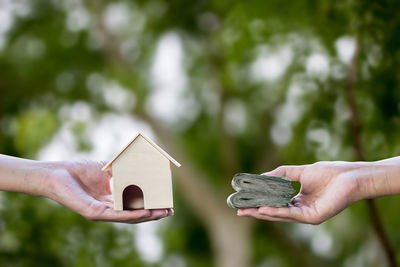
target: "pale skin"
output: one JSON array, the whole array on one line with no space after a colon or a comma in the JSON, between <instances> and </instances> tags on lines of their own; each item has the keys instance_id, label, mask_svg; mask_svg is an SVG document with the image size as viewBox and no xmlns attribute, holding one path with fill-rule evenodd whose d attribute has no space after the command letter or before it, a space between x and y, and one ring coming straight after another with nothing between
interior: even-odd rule
<instances>
[{"instance_id":1,"label":"pale skin","mask_svg":"<svg viewBox=\"0 0 400 267\"><path fill-rule=\"evenodd\" d=\"M45 197L55 201L73 211L92 221L102 221L126 223L132 224L155 220L168 216L173 215L173 209L143 210L131 210L115 211L113 208L113 200L110 185L111 172L101 172L104 162L88 161L71 161L49 162L30 160L12 157L4 155L0 155L0 191L7 191L18 192L31 195Z\"/></svg>"},{"instance_id":2,"label":"pale skin","mask_svg":"<svg viewBox=\"0 0 400 267\"><path fill-rule=\"evenodd\" d=\"M299 181L301 184L300 192L292 199L292 203L287 207L279 208L271 207L267 207L240 209L237 212L239 216L246 216L264 220L287 222L295 222L313 224L319 224L334 216L355 202L364 199L374 198L383 196L400 194L400 156L388 159L374 162L318 162L310 165L292 166L282 166L270 172L265 173L265 175L280 176L285 176L294 181Z\"/></svg>"}]
</instances>

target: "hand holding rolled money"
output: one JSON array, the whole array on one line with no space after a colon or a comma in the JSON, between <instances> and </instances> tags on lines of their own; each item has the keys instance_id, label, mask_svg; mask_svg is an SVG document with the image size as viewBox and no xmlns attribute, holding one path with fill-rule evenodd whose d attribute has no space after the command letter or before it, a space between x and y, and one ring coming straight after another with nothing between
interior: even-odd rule
<instances>
[{"instance_id":1,"label":"hand holding rolled money","mask_svg":"<svg viewBox=\"0 0 400 267\"><path fill-rule=\"evenodd\" d=\"M231 207L236 209L265 206L278 207L284 207L288 206L295 191L291 186L291 182L287 177L261 175L244 173L239 173L234 176L232 180L232 187L237 191L229 196L226 203Z\"/></svg>"}]
</instances>

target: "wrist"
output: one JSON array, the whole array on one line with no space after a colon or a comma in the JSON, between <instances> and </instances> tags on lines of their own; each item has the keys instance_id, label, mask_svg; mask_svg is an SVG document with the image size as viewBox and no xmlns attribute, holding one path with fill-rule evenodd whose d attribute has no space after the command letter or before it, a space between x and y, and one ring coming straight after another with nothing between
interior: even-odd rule
<instances>
[{"instance_id":1,"label":"wrist","mask_svg":"<svg viewBox=\"0 0 400 267\"><path fill-rule=\"evenodd\" d=\"M21 186L22 190L21 191L28 194L37 196L48 197L48 192L50 188L50 183L52 179L54 171L54 167L52 163L38 161L34 161L28 170L26 170L26 174L24 175L26 178L24 181L24 186Z\"/></svg>"},{"instance_id":2,"label":"wrist","mask_svg":"<svg viewBox=\"0 0 400 267\"><path fill-rule=\"evenodd\" d=\"M35 195L46 197L54 200L54 196L56 195L57 187L59 178L68 170L67 162L57 161L58 162L38 162L40 170L41 168L40 174L38 180L37 186L35 189L37 194Z\"/></svg>"},{"instance_id":3,"label":"wrist","mask_svg":"<svg viewBox=\"0 0 400 267\"><path fill-rule=\"evenodd\" d=\"M365 166L359 170L359 173L357 177L359 188L360 199L374 198L389 195L400 194L400 165L395 163L394 164L388 163L382 163L380 160L375 162L365 162Z\"/></svg>"},{"instance_id":4,"label":"wrist","mask_svg":"<svg viewBox=\"0 0 400 267\"><path fill-rule=\"evenodd\" d=\"M353 203L366 198L370 198L372 194L371 189L372 188L370 184L372 179L371 174L369 162L345 162L344 168L340 174L343 178L344 176L346 185L350 190L350 196L351 203Z\"/></svg>"},{"instance_id":5,"label":"wrist","mask_svg":"<svg viewBox=\"0 0 400 267\"><path fill-rule=\"evenodd\" d=\"M0 190L23 193L31 195L48 197L51 196L51 191L55 189L56 184L54 181L60 175L61 171L65 171L64 162L47 162L24 159L0 154Z\"/></svg>"}]
</instances>

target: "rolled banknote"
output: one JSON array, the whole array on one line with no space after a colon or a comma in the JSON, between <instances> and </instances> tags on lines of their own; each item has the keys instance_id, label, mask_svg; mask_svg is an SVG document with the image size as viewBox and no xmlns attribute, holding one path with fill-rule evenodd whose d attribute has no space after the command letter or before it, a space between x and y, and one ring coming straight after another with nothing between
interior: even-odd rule
<instances>
[{"instance_id":1,"label":"rolled banknote","mask_svg":"<svg viewBox=\"0 0 400 267\"><path fill-rule=\"evenodd\" d=\"M288 206L295 191L291 185L291 181L287 177L261 175L244 173L239 173L234 176L232 180L232 187L236 192L230 195L227 199L227 204L231 207L237 209L242 208L259 207L263 206L282 207Z\"/></svg>"}]
</instances>

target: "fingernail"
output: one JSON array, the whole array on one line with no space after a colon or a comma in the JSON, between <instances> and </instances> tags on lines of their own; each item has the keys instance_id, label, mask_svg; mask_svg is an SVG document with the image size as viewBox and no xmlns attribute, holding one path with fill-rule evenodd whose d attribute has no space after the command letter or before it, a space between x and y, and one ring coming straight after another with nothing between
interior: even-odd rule
<instances>
[{"instance_id":1,"label":"fingernail","mask_svg":"<svg viewBox=\"0 0 400 267\"><path fill-rule=\"evenodd\" d=\"M174 209L171 209L171 215L169 216L173 216L174 214Z\"/></svg>"}]
</instances>

